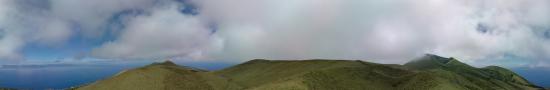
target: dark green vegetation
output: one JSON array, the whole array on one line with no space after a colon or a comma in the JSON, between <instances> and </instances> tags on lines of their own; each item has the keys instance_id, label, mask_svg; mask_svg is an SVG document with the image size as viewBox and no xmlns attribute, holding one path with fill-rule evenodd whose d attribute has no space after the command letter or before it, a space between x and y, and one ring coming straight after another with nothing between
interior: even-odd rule
<instances>
[{"instance_id":1,"label":"dark green vegetation","mask_svg":"<svg viewBox=\"0 0 550 90\"><path fill-rule=\"evenodd\" d=\"M515 73L503 68L495 66L491 66L483 68L476 68L460 62L453 58L445 58L433 55L427 55L403 65L391 65L371 63L362 61L334 60L303 60L299 61L293 60L253 60L228 68L222 70L209 72L204 70L181 66L178 66L170 62L157 63L140 68L125 71L110 78L77 88L85 90L147 90L158 89L181 90L311 90L393 90L397 89L414 90L425 90L427 89L438 90L518 90L541 89Z\"/></svg>"}]
</instances>

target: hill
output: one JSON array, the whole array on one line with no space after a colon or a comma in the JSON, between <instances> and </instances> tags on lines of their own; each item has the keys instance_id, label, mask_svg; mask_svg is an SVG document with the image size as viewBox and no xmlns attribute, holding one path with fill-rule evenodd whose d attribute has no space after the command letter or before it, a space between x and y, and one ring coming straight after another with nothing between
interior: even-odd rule
<instances>
[{"instance_id":1,"label":"hill","mask_svg":"<svg viewBox=\"0 0 550 90\"><path fill-rule=\"evenodd\" d=\"M435 55L428 54L425 56L417 59L407 63L403 65L410 69L423 72L428 72L432 73L438 77L446 79L446 83L453 85L458 85L459 88L464 89L489 89L512 90L518 90L542 88L534 85L517 74L507 69L501 67L495 66L490 66L482 68L476 68L469 65L463 63L453 58L446 58Z\"/></svg>"},{"instance_id":2,"label":"hill","mask_svg":"<svg viewBox=\"0 0 550 90\"><path fill-rule=\"evenodd\" d=\"M150 65L144 67L123 71L108 79L98 81L78 88L80 90L160 90L200 90L213 90L230 89L232 88L239 89L239 87L236 87L222 78L207 74L205 70L201 70L193 68L188 68L183 66L179 66L169 61L161 63L154 63Z\"/></svg>"},{"instance_id":3,"label":"hill","mask_svg":"<svg viewBox=\"0 0 550 90\"><path fill-rule=\"evenodd\" d=\"M253 60L248 62L229 68L213 72L216 76L217 75L233 79L234 82L248 89L256 89L258 90L273 89L279 90L284 89L322 89L332 90L337 89L377 89L391 87L396 87L393 83L397 83L411 74L412 72L379 64L376 64L360 61L330 60L312 60L290 61L285 61L279 60L275 61L265 60Z\"/></svg>"},{"instance_id":4,"label":"hill","mask_svg":"<svg viewBox=\"0 0 550 90\"><path fill-rule=\"evenodd\" d=\"M183 66L179 66L170 62L156 63L140 68L125 71L110 78L77 88L75 89L92 90L98 90L111 89L120 90L153 89L216 90L336 90L387 90L403 89L424 90L430 89L441 90L487 89L510 90L518 90L541 89L511 71L497 66L492 66L481 68L472 67L453 58L446 58L428 54L425 56L412 61L403 65L387 64L379 64L355 60L324 60L320 59L310 60L267 60L259 59L253 60L221 70L215 71L209 71Z\"/></svg>"}]
</instances>

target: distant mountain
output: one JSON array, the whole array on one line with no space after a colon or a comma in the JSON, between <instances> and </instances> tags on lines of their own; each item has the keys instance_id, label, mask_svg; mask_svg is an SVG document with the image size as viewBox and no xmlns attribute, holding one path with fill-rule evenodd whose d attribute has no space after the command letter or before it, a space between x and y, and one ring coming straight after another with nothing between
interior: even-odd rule
<instances>
[{"instance_id":1,"label":"distant mountain","mask_svg":"<svg viewBox=\"0 0 550 90\"><path fill-rule=\"evenodd\" d=\"M425 56L412 61L403 65L371 63L357 60L353 61L347 60L267 60L259 59L253 60L225 69L211 72L189 67L176 65L168 61L163 63L156 63L140 68L124 71L110 78L86 85L74 89L91 90L135 90L170 89L193 90L374 90L384 90L407 89L428 90L426 89L445 90L485 89L498 90L520 90L543 89L532 84L518 75L504 68L493 66L482 68L475 68L461 62L453 58L446 58L429 54Z\"/></svg>"}]
</instances>

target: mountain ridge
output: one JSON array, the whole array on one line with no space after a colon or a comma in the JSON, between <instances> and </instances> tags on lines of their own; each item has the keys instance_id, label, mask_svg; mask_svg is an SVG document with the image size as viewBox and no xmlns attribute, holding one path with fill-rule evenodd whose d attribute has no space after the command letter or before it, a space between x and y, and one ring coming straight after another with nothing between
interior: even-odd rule
<instances>
[{"instance_id":1,"label":"mountain ridge","mask_svg":"<svg viewBox=\"0 0 550 90\"><path fill-rule=\"evenodd\" d=\"M356 60L331 60L323 59L301 60L274 60L256 59L217 71L196 70L192 68L177 65L170 61L162 63L155 63L139 68L123 72L108 79L98 81L92 84L75 89L87 90L108 89L118 89L129 90L129 87L135 89L136 87L154 89L189 89L212 90L286 90L290 89L295 90L332 90L336 89L351 90L361 90L380 89L384 90L405 89L440 89L451 90L474 89L502 89L507 90L528 89L543 89L534 85L520 76L509 70L498 66L490 66L482 68L476 68L461 62L453 58L446 58L430 54L402 65L390 64L380 64ZM136 83L149 83L147 82L126 82L134 79L159 82L164 85L156 87L146 87L153 84L133 84ZM135 77L135 74L155 74L159 74L150 78ZM122 85L118 83L127 83L134 86ZM181 79L187 83L177 82ZM166 80L166 76L171 76L170 79ZM154 79L164 79L159 81ZM133 76L136 78L127 78ZM186 84L188 83L195 83L197 84Z\"/></svg>"},{"instance_id":2,"label":"mountain ridge","mask_svg":"<svg viewBox=\"0 0 550 90\"><path fill-rule=\"evenodd\" d=\"M428 54L423 57L404 64L404 66L410 68L419 70L430 71L434 71L439 69L447 71L452 71L449 73L454 73L460 75L460 78L464 78L466 82L476 84L474 85L466 85L465 87L480 89L500 89L511 88L507 86L517 87L521 87L526 86L531 87L542 88L534 85L522 77L515 73L507 69L501 67L495 66L489 66L482 68L476 68L461 62L453 58L446 58L435 55ZM437 63L437 61L448 61L444 63L442 62ZM494 87L492 88L484 88L486 87Z\"/></svg>"}]
</instances>

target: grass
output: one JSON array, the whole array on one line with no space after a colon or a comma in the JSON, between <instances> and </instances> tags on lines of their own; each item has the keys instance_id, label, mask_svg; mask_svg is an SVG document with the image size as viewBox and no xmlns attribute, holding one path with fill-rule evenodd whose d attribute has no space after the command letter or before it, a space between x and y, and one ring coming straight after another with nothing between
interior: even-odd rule
<instances>
[{"instance_id":1,"label":"grass","mask_svg":"<svg viewBox=\"0 0 550 90\"><path fill-rule=\"evenodd\" d=\"M312 71L328 69L331 68L355 66L360 66L362 63L356 63L352 61L325 60L318 60L296 61L279 61L257 60L252 61L248 62L229 68L218 71L212 72L213 74L232 79L230 80L237 83L240 85L247 87L254 87L275 81L286 80L284 79L294 78Z\"/></svg>"}]
</instances>

